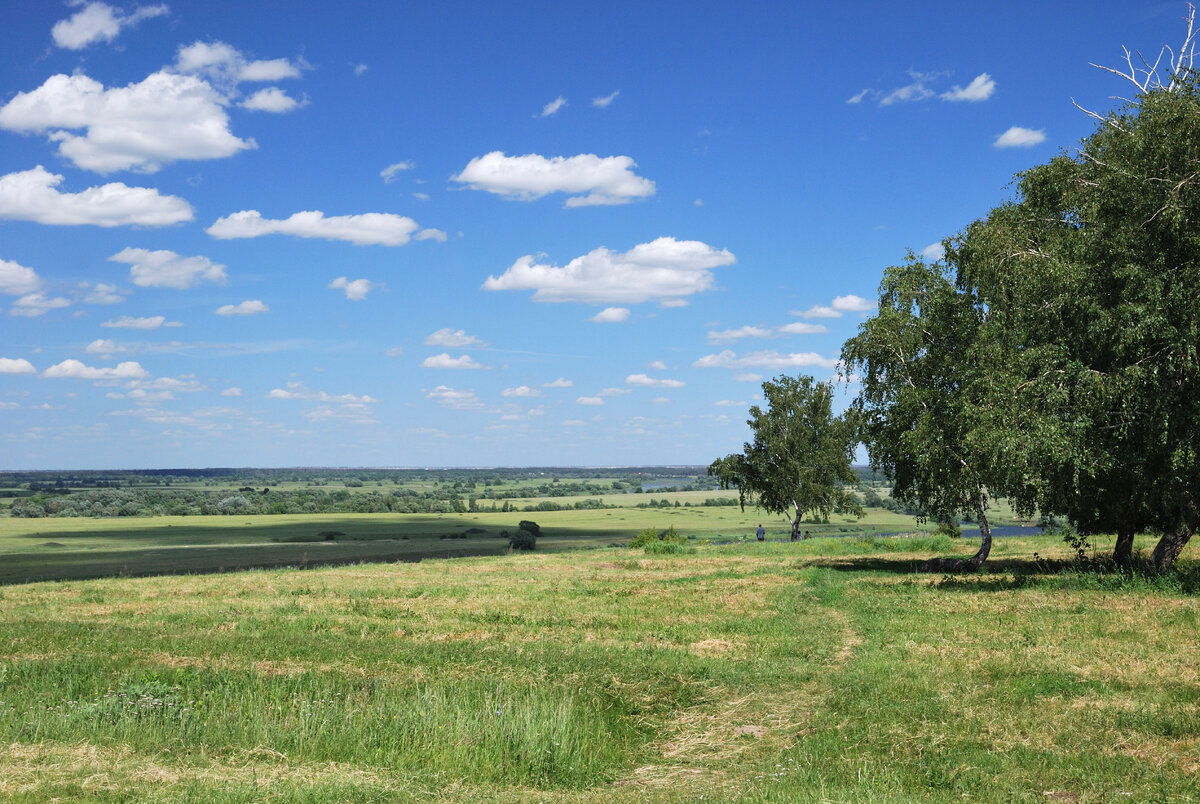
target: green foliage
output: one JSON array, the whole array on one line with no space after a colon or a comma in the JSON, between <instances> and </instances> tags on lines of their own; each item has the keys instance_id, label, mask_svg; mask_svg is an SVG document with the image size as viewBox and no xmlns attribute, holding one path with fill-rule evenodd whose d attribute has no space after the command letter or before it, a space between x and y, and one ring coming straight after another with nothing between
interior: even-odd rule
<instances>
[{"instance_id":1,"label":"green foliage","mask_svg":"<svg viewBox=\"0 0 1200 804\"><path fill-rule=\"evenodd\" d=\"M862 509L850 488L857 485L858 478L851 468L855 443L855 428L852 416L833 416L832 411L832 389L830 383L819 383L806 376L795 378L782 376L761 385L768 409L752 406L748 422L755 440L745 444L742 454L730 454L713 462L707 471L724 488L737 487L742 508L750 501L770 513L784 513L793 518L793 533L797 532L804 513L813 512L826 521L831 513L850 513L861 517Z\"/></svg>"},{"instance_id":2,"label":"green foliage","mask_svg":"<svg viewBox=\"0 0 1200 804\"><path fill-rule=\"evenodd\" d=\"M534 533L523 528L519 529L509 534L508 541L510 549L521 551L531 551L535 549L537 538Z\"/></svg>"},{"instance_id":3,"label":"green foliage","mask_svg":"<svg viewBox=\"0 0 1200 804\"><path fill-rule=\"evenodd\" d=\"M541 530L537 523L529 520L522 520L517 524L520 530L526 531L536 538L541 536Z\"/></svg>"},{"instance_id":4,"label":"green foliage","mask_svg":"<svg viewBox=\"0 0 1200 804\"><path fill-rule=\"evenodd\" d=\"M654 527L650 527L643 530L627 545L632 549L645 548L652 548L659 551L658 545L667 544L684 545L688 541L686 537L678 533L673 523L665 530L660 530ZM667 548L663 548L670 552L679 552Z\"/></svg>"},{"instance_id":5,"label":"green foliage","mask_svg":"<svg viewBox=\"0 0 1200 804\"><path fill-rule=\"evenodd\" d=\"M642 545L642 548L647 555L669 555L694 554L697 552L696 548L677 541L658 540Z\"/></svg>"}]
</instances>

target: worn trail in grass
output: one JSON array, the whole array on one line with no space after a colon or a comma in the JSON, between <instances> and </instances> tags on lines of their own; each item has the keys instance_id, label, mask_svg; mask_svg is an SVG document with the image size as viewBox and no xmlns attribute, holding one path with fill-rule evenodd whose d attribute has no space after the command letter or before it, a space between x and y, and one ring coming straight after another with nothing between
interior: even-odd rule
<instances>
[{"instance_id":1,"label":"worn trail in grass","mask_svg":"<svg viewBox=\"0 0 1200 804\"><path fill-rule=\"evenodd\" d=\"M702 546L693 554L647 557L625 549L224 575L61 582L4 587L0 599L0 799L15 801L391 801L890 800L1200 800L1199 601L1168 583L1112 582L1083 572L1052 576L1004 571L959 580L914 576L905 569L936 545L915 540L815 540L804 544ZM1005 543L1002 560L1055 552L1048 540Z\"/></svg>"}]
</instances>

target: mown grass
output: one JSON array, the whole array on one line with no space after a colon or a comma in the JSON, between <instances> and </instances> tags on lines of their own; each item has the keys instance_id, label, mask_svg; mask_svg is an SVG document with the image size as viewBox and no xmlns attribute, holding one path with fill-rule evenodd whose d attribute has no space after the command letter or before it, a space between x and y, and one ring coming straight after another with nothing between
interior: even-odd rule
<instances>
[{"instance_id":1,"label":"mown grass","mask_svg":"<svg viewBox=\"0 0 1200 804\"><path fill-rule=\"evenodd\" d=\"M966 552L975 546L938 537L865 538L695 546L695 552L660 556L621 548L403 564L9 585L0 591L0 799L8 801L160 802L625 801L1200 801L1200 602L1178 583L1096 574L1047 537L1004 540L991 570L965 577L916 576L911 567L934 552Z\"/></svg>"}]
</instances>

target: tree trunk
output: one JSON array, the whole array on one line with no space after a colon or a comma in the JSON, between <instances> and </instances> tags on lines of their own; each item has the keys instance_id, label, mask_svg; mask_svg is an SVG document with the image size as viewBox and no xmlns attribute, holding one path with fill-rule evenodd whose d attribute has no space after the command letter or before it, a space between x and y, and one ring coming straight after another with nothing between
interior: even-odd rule
<instances>
[{"instance_id":1,"label":"tree trunk","mask_svg":"<svg viewBox=\"0 0 1200 804\"><path fill-rule=\"evenodd\" d=\"M797 506L795 507L796 513L792 522L791 541L797 541L799 538L799 533L801 522L801 512Z\"/></svg>"},{"instance_id":2,"label":"tree trunk","mask_svg":"<svg viewBox=\"0 0 1200 804\"><path fill-rule=\"evenodd\" d=\"M1114 548L1113 557L1116 564L1121 567L1128 568L1132 565L1132 550L1134 539L1134 534L1132 530L1119 530L1117 536L1116 544Z\"/></svg>"},{"instance_id":3,"label":"tree trunk","mask_svg":"<svg viewBox=\"0 0 1200 804\"><path fill-rule=\"evenodd\" d=\"M920 566L919 570L925 572L972 572L977 570L988 557L992 544L992 536L986 514L986 496L981 490L976 500L976 511L980 530L981 544L975 555L968 559L938 558L931 559Z\"/></svg>"},{"instance_id":4,"label":"tree trunk","mask_svg":"<svg viewBox=\"0 0 1200 804\"><path fill-rule=\"evenodd\" d=\"M1178 529L1164 533L1155 548L1153 554L1153 560L1156 573L1163 574L1171 569L1176 559L1188 542L1192 534L1190 528L1181 525Z\"/></svg>"}]
</instances>

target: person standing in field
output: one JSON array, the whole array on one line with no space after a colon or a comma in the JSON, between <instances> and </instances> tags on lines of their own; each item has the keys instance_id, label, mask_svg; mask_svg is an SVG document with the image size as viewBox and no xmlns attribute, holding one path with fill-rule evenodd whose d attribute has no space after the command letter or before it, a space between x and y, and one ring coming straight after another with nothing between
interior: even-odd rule
<instances>
[{"instance_id":1,"label":"person standing in field","mask_svg":"<svg viewBox=\"0 0 1200 804\"><path fill-rule=\"evenodd\" d=\"M760 522L756 530L756 534L757 540L761 542L765 540L765 531L763 526Z\"/></svg>"}]
</instances>

